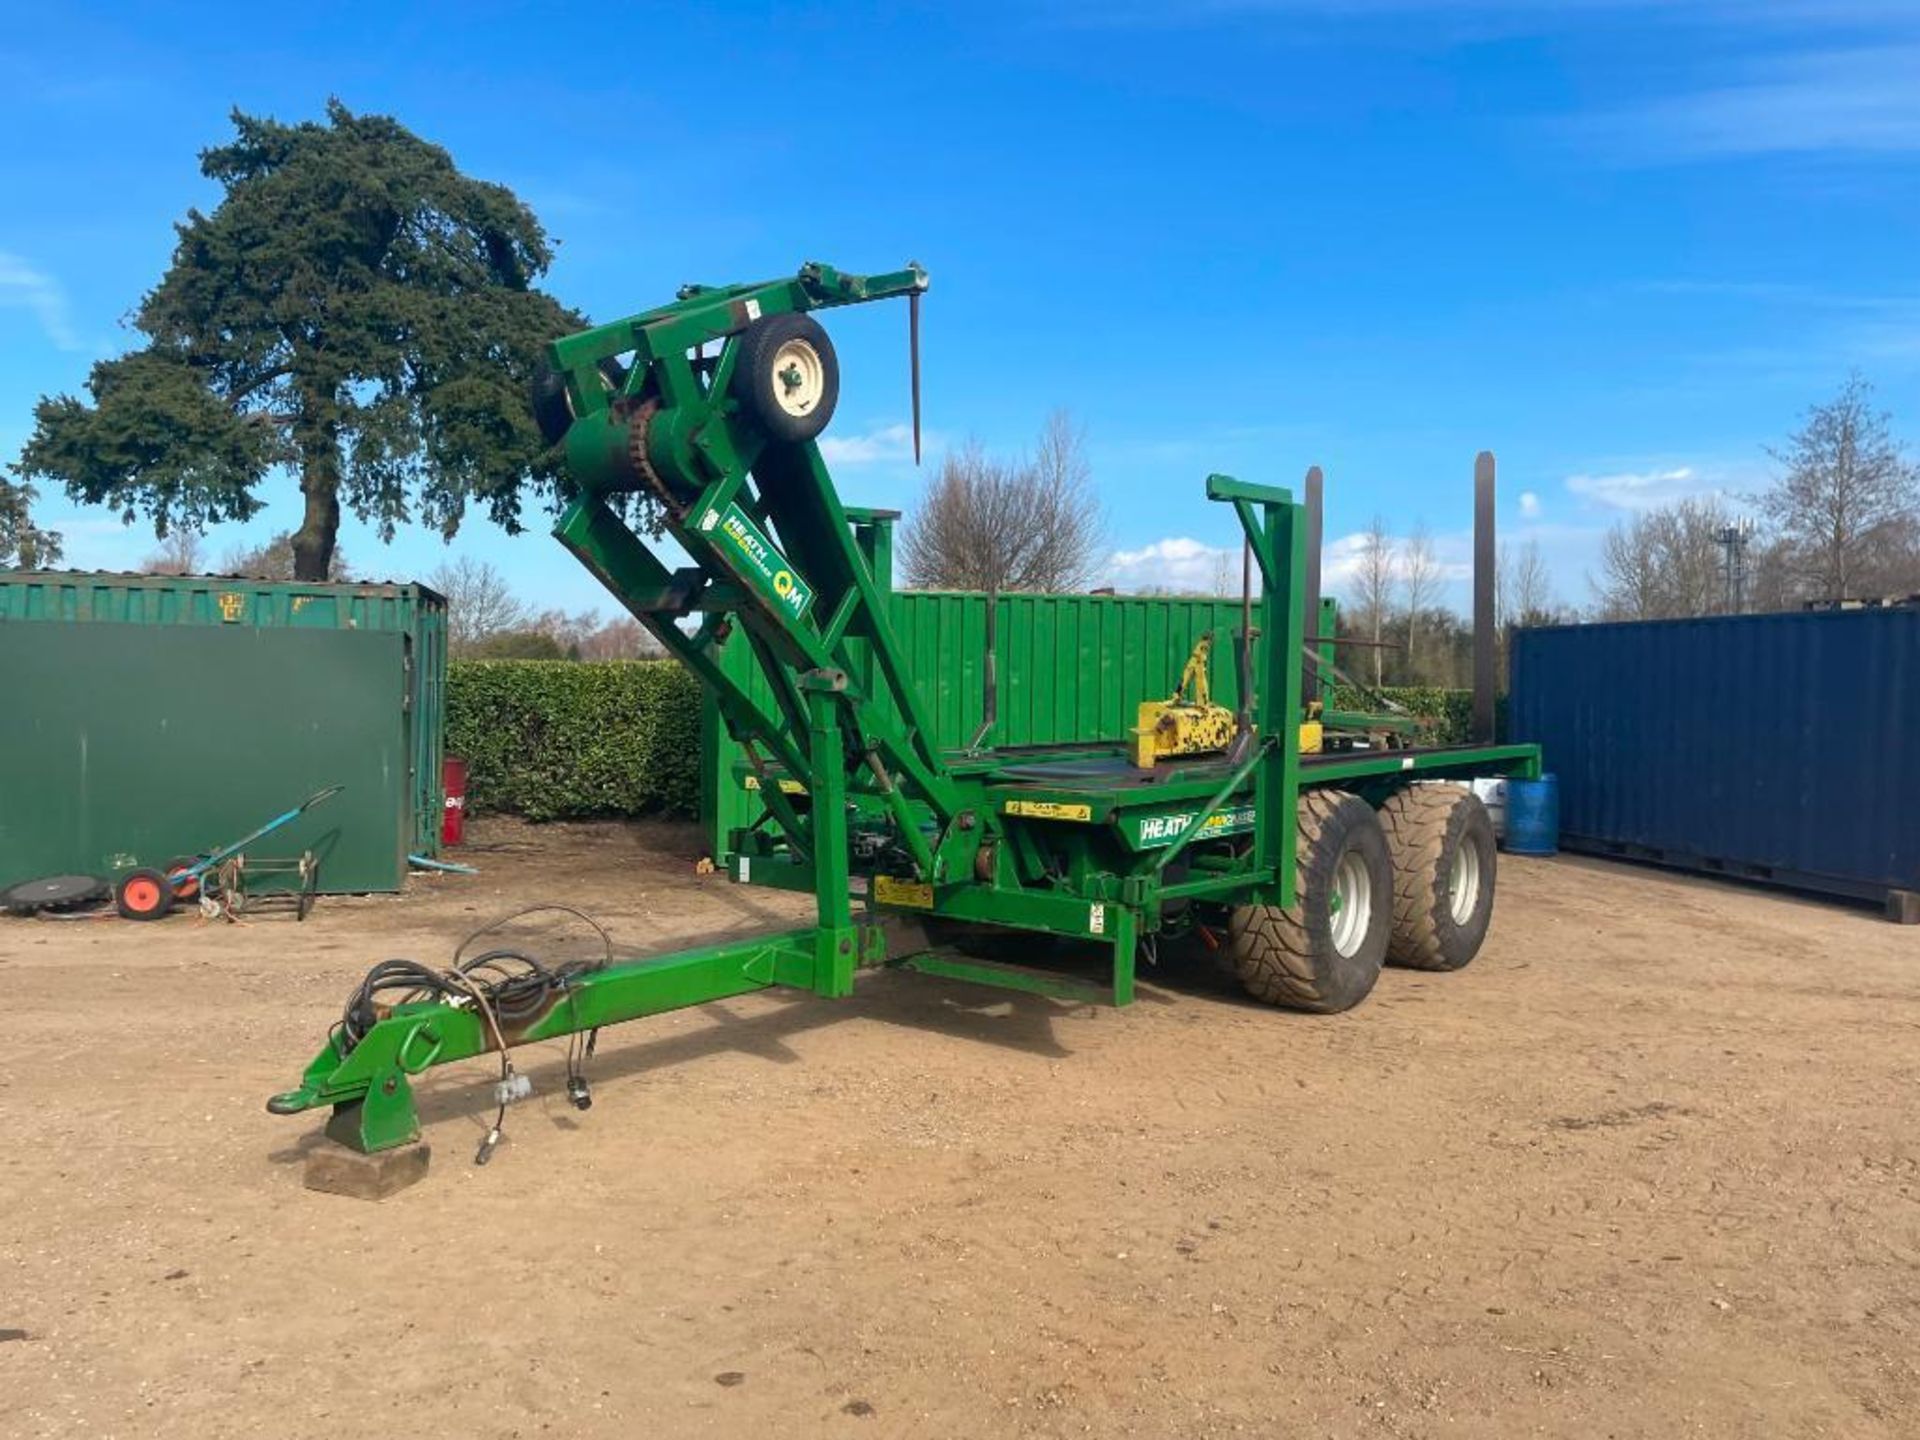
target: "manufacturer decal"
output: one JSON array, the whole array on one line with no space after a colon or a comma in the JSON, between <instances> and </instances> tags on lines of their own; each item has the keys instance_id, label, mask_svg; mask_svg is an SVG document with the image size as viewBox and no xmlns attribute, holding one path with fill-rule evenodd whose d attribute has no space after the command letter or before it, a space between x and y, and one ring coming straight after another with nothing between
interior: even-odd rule
<instances>
[{"instance_id":1,"label":"manufacturer decal","mask_svg":"<svg viewBox=\"0 0 1920 1440\"><path fill-rule=\"evenodd\" d=\"M717 530L720 545L737 562L735 568L794 619L804 616L815 597L812 588L793 568L760 527L737 503L730 502L722 513L709 509L702 514L699 528L708 534Z\"/></svg>"},{"instance_id":2,"label":"manufacturer decal","mask_svg":"<svg viewBox=\"0 0 1920 1440\"><path fill-rule=\"evenodd\" d=\"M1127 823L1134 848L1143 849L1171 845L1178 839L1197 812L1188 811L1139 817ZM1251 805L1217 812L1200 825L1200 837L1240 832L1251 829L1254 822L1255 810Z\"/></svg>"}]
</instances>

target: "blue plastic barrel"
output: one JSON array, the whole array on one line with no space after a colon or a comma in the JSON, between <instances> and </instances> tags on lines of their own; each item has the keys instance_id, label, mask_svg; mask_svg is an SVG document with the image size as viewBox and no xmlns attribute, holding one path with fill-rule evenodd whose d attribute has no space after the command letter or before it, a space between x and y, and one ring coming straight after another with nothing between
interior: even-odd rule
<instances>
[{"instance_id":1,"label":"blue plastic barrel","mask_svg":"<svg viewBox=\"0 0 1920 1440\"><path fill-rule=\"evenodd\" d=\"M1510 779L1507 789L1505 847L1509 853L1527 856L1550 856L1556 854L1559 823L1559 802L1557 776L1548 773L1537 780Z\"/></svg>"}]
</instances>

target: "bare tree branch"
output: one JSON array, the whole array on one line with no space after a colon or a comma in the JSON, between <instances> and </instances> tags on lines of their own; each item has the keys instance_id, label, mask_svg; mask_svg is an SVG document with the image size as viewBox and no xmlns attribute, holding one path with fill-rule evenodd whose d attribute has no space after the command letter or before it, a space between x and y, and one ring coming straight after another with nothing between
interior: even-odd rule
<instances>
[{"instance_id":1,"label":"bare tree branch","mask_svg":"<svg viewBox=\"0 0 1920 1440\"><path fill-rule=\"evenodd\" d=\"M1913 532L1920 509L1920 469L1906 459L1892 433L1889 415L1872 407L1872 386L1856 372L1833 399L1810 409L1802 427L1782 447L1768 451L1786 470L1773 487L1757 498L1776 535L1780 558L1798 579L1804 597L1833 600L1920 586L1920 575L1910 568Z\"/></svg>"},{"instance_id":2,"label":"bare tree branch","mask_svg":"<svg viewBox=\"0 0 1920 1440\"><path fill-rule=\"evenodd\" d=\"M1015 466L989 457L979 443L971 440L947 455L904 530L900 547L905 584L915 588L1003 591L1072 592L1086 589L1097 577L1103 557L1103 522L1085 454L1084 433L1063 410L1050 415L1032 457Z\"/></svg>"},{"instance_id":3,"label":"bare tree branch","mask_svg":"<svg viewBox=\"0 0 1920 1440\"><path fill-rule=\"evenodd\" d=\"M1726 506L1714 497L1691 498L1617 524L1602 541L1601 578L1592 581L1600 618L1628 620L1698 616L1719 613L1725 608L1723 552L1718 536L1732 518Z\"/></svg>"},{"instance_id":4,"label":"bare tree branch","mask_svg":"<svg viewBox=\"0 0 1920 1440\"><path fill-rule=\"evenodd\" d=\"M1362 620L1372 643L1370 651L1376 687L1384 682L1384 634L1396 561L1394 546L1383 517L1375 514L1364 539L1355 583Z\"/></svg>"},{"instance_id":5,"label":"bare tree branch","mask_svg":"<svg viewBox=\"0 0 1920 1440\"><path fill-rule=\"evenodd\" d=\"M204 569L204 536L196 529L175 525L161 539L158 549L143 560L140 567L141 574L183 576L202 573Z\"/></svg>"},{"instance_id":6,"label":"bare tree branch","mask_svg":"<svg viewBox=\"0 0 1920 1440\"><path fill-rule=\"evenodd\" d=\"M526 627L530 618L527 608L513 593L505 577L492 564L466 556L440 566L428 577L428 584L447 599L449 654L458 657L469 655L493 636Z\"/></svg>"},{"instance_id":7,"label":"bare tree branch","mask_svg":"<svg viewBox=\"0 0 1920 1440\"><path fill-rule=\"evenodd\" d=\"M1407 620L1407 659L1409 668L1416 678L1424 678L1426 672L1418 642L1418 629L1424 613L1438 598L1440 572L1430 531L1423 518L1418 521L1402 548L1400 564L1400 587Z\"/></svg>"}]
</instances>

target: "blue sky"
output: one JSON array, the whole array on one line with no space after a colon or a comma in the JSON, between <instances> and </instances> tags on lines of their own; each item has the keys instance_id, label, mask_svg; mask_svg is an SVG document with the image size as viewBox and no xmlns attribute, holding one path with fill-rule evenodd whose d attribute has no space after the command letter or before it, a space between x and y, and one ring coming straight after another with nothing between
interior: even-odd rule
<instances>
[{"instance_id":1,"label":"blue sky","mask_svg":"<svg viewBox=\"0 0 1920 1440\"><path fill-rule=\"evenodd\" d=\"M1030 6L608 6L42 7L13 15L0 50L0 320L0 459L17 454L39 394L79 388L89 363L129 342L120 321L165 268L177 217L218 200L195 155L227 138L230 105L291 120L318 115L327 97L397 116L477 175L515 186L561 243L547 287L600 320L658 303L684 281L765 278L814 257L857 270L921 260L934 276L925 314L926 418L935 445L972 434L994 449L1020 449L1058 405L1085 423L1120 583L1207 583L1232 525L1200 492L1209 470L1286 485L1316 462L1328 472L1329 565L1336 576L1375 512L1399 533L1424 520L1451 566L1465 559L1473 452L1499 453L1506 538L1539 540L1565 599L1582 602L1599 534L1631 510L1693 492L1742 493L1766 482L1768 444L1858 366L1909 437L1920 429L1920 0L1227 0L1187 5L1064 0ZM906 452L905 315L889 305L832 316L845 378L830 448L849 500L910 508L920 482ZM451 548L495 561L539 605L606 607L598 587L538 526L516 539L475 517ZM74 566L128 568L154 547L151 532L43 495L37 518L65 532ZM349 520L341 541L359 574L422 577L449 553L436 535L406 532L389 548ZM297 523L296 494L281 481L263 518L211 534L210 554Z\"/></svg>"}]
</instances>

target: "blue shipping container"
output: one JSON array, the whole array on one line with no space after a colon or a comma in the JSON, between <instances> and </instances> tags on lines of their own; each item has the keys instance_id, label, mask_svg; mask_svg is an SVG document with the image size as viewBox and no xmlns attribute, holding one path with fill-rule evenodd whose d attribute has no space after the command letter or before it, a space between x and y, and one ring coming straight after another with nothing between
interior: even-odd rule
<instances>
[{"instance_id":1,"label":"blue shipping container","mask_svg":"<svg viewBox=\"0 0 1920 1440\"><path fill-rule=\"evenodd\" d=\"M1560 780L1561 842L1565 848L1669 864L1895 904L1899 892L1920 891L1920 607L1537 628L1518 631L1512 644L1511 738L1540 744Z\"/></svg>"}]
</instances>

